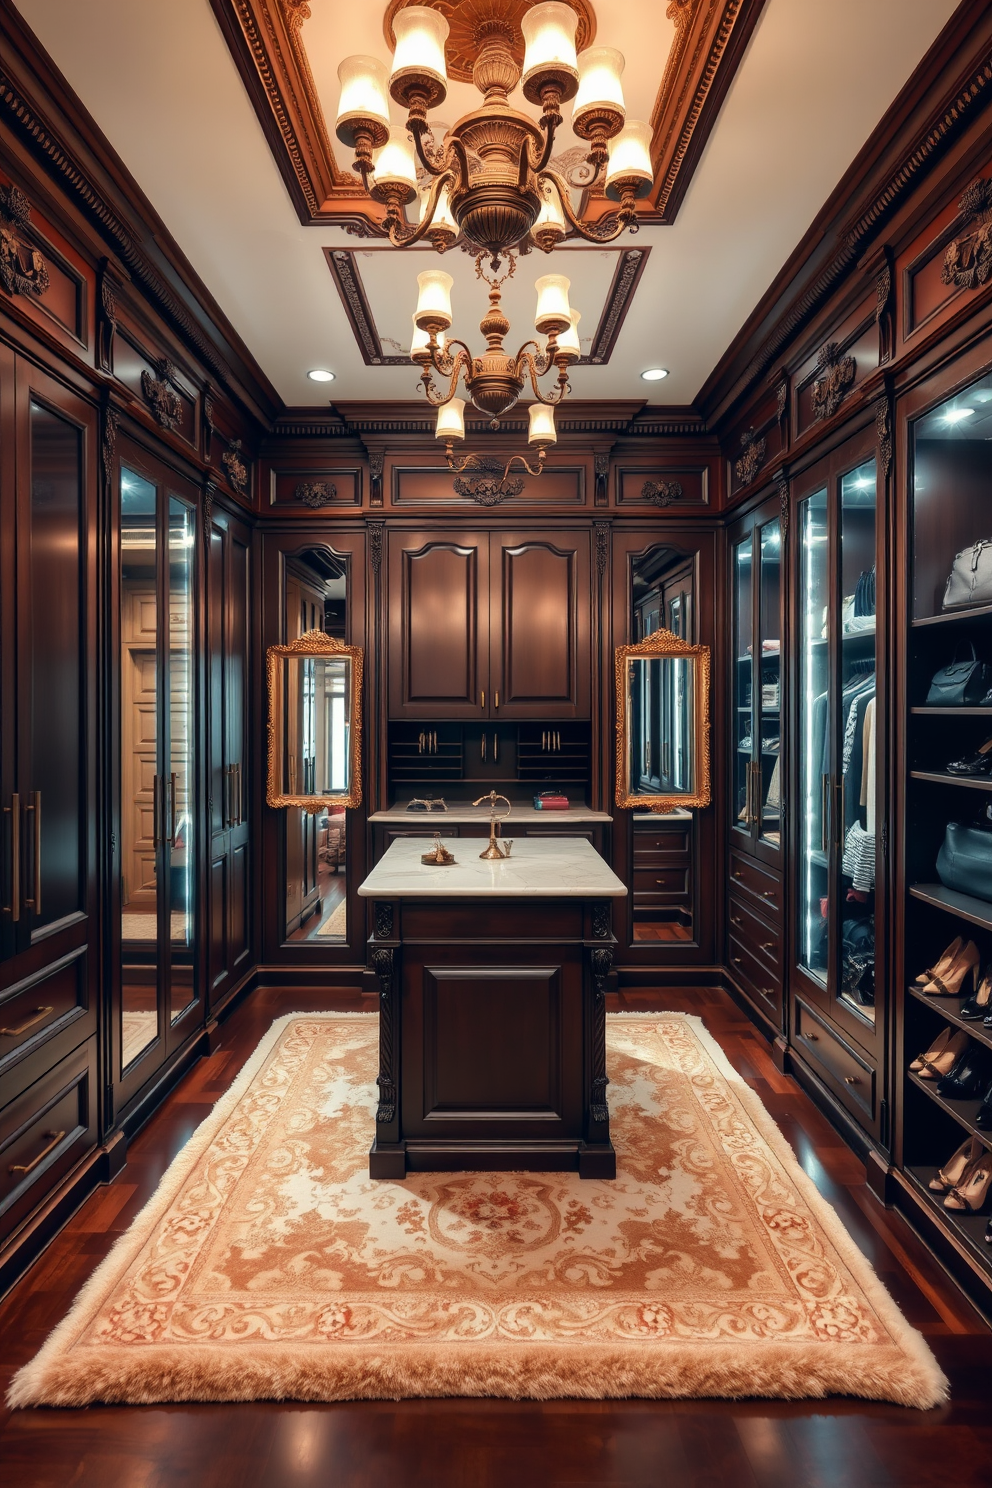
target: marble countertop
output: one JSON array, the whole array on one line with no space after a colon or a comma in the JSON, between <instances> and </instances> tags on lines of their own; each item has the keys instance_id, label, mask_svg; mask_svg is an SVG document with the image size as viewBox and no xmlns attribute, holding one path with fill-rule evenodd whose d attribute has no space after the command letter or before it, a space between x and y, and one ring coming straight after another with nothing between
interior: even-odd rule
<instances>
[{"instance_id":1,"label":"marble countertop","mask_svg":"<svg viewBox=\"0 0 992 1488\"><path fill-rule=\"evenodd\" d=\"M358 889L359 896L385 898L468 897L612 898L626 896L627 888L587 840L580 838L531 837L513 840L511 858L489 862L478 857L483 845L480 839L448 839L447 847L454 850L456 863L446 866L424 865L420 860L428 845L423 838L395 840Z\"/></svg>"},{"instance_id":2,"label":"marble countertop","mask_svg":"<svg viewBox=\"0 0 992 1488\"><path fill-rule=\"evenodd\" d=\"M445 812L407 811L405 803L372 814L368 820L373 823L404 824L443 829L443 824L489 823L490 806L450 805ZM609 823L612 819L611 815L583 806L573 806L567 811L543 811L528 805L516 805L502 820L521 824L534 825Z\"/></svg>"}]
</instances>

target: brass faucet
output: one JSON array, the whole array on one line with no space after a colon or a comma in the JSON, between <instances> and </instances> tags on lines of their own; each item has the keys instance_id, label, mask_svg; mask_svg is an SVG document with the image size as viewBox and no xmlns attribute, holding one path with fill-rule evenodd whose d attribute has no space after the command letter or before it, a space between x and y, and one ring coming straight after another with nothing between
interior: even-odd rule
<instances>
[{"instance_id":1,"label":"brass faucet","mask_svg":"<svg viewBox=\"0 0 992 1488\"><path fill-rule=\"evenodd\" d=\"M484 860L501 860L510 855L502 850L497 840L500 830L500 821L504 818L498 818L496 814L497 800L504 800L507 806L507 812L504 817L510 814L512 808L509 798L492 791L473 802L474 807L487 802L490 806L490 834L488 846L479 856Z\"/></svg>"}]
</instances>

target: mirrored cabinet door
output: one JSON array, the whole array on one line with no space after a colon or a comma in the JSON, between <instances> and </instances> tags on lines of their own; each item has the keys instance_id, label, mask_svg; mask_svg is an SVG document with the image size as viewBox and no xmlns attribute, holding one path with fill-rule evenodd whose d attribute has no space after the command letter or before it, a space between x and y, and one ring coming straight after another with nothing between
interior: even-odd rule
<instances>
[{"instance_id":1,"label":"mirrored cabinet door","mask_svg":"<svg viewBox=\"0 0 992 1488\"><path fill-rule=\"evenodd\" d=\"M783 683L781 632L782 570L782 544L781 521L777 515L773 520L761 523L756 530L758 573L756 601L758 625L755 664L760 666L760 685L754 693L755 715L759 723L753 735L755 766L754 814L758 839L765 847L778 851L781 845L782 791Z\"/></svg>"},{"instance_id":2,"label":"mirrored cabinet door","mask_svg":"<svg viewBox=\"0 0 992 1488\"><path fill-rule=\"evenodd\" d=\"M832 713L829 683L830 591L828 516L828 492L820 488L800 502L798 528L799 635L798 724L799 782L798 798L799 870L797 875L798 957L800 966L820 985L826 987L829 958L830 906L829 848Z\"/></svg>"},{"instance_id":3,"label":"mirrored cabinet door","mask_svg":"<svg viewBox=\"0 0 992 1488\"><path fill-rule=\"evenodd\" d=\"M193 952L194 948L195 840L194 822L193 709L194 657L194 561L196 529L195 510L172 493L168 498L168 685L165 697L167 706L168 770L165 785L166 822L162 840L167 873L168 933L170 944L170 1020L174 1024L195 999Z\"/></svg>"},{"instance_id":4,"label":"mirrored cabinet door","mask_svg":"<svg viewBox=\"0 0 992 1488\"><path fill-rule=\"evenodd\" d=\"M752 798L754 721L753 658L753 532L749 532L732 547L733 617L734 626L733 649L733 684L734 728L732 767L734 784L733 807L733 828L751 837L753 826Z\"/></svg>"},{"instance_id":5,"label":"mirrored cabinet door","mask_svg":"<svg viewBox=\"0 0 992 1488\"><path fill-rule=\"evenodd\" d=\"M782 533L778 498L766 503L738 524L731 536L732 706L732 770L731 825L736 846L777 865L781 849L783 684L781 646L783 584Z\"/></svg>"}]
</instances>

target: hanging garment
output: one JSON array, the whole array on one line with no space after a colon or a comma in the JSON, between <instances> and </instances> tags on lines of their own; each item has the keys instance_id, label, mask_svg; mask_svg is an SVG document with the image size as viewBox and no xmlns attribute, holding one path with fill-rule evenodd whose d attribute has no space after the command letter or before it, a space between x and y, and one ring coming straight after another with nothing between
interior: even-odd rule
<instances>
[{"instance_id":1,"label":"hanging garment","mask_svg":"<svg viewBox=\"0 0 992 1488\"><path fill-rule=\"evenodd\" d=\"M875 832L876 790L876 762L875 733L876 699L872 696L865 713L863 739L863 753L864 763L862 776L861 803L865 810L865 829L869 835L874 836Z\"/></svg>"}]
</instances>

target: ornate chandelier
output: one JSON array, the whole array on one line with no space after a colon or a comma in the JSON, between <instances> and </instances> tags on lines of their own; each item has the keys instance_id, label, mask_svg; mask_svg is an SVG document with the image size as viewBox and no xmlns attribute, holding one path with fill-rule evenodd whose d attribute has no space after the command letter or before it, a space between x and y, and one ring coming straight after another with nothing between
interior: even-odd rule
<instances>
[{"instance_id":1,"label":"ornate chandelier","mask_svg":"<svg viewBox=\"0 0 992 1488\"><path fill-rule=\"evenodd\" d=\"M554 408L569 391L568 368L581 354L577 330L580 314L570 308L568 297L570 282L564 275L548 274L536 280L537 299L535 330L548 338L543 351L536 340L527 341L512 357L502 343L511 326L501 308L501 285L515 272L516 258L508 250L501 261L507 264L502 273L488 274L484 266L488 252L481 252L476 259L476 275L489 285L489 309L479 325L489 347L476 359L463 341L444 338L452 323L451 298L452 277L439 269L429 269L418 275L419 299L413 318L414 332L410 358L421 367L421 380L427 400L438 409L435 437L444 441L448 466L458 473L470 468L493 468L472 454L456 461L453 444L465 438L464 399L454 396L462 379L470 399L479 410L490 415L490 428L498 428L500 417L516 404L528 380L536 400L529 408L528 444L537 450L537 465L533 467L524 455L513 455L503 466L502 479L517 461L533 476L542 472L548 446L556 441ZM538 380L556 368L557 382L547 394L542 393ZM447 389L434 387L433 372L447 380Z\"/></svg>"},{"instance_id":2,"label":"ornate chandelier","mask_svg":"<svg viewBox=\"0 0 992 1488\"><path fill-rule=\"evenodd\" d=\"M437 145L426 115L446 98L448 82L444 50L450 27L441 12L425 4L398 8L391 18L396 40L391 72L373 56L349 56L337 68L341 89L336 128L338 139L355 150L354 166L371 198L385 207L385 228L393 246L406 246L428 238L441 253L459 236L496 262L509 249L532 243L549 253L567 236L576 235L596 244L611 241L627 228L636 231L636 201L650 190L653 176L650 154L651 130L647 123L627 119L621 84L624 58L610 47L591 47L576 55L577 12L559 0L530 5L518 24L505 0L476 0L473 83L483 96L481 106L460 118ZM550 166L556 132L563 122L562 105L573 100L571 130L589 146L585 161L565 177ZM605 171L605 194L618 207L600 223L583 222L572 207L571 190L595 187ZM525 99L541 107L540 122L511 107L508 96L520 81ZM418 224L407 224L403 209L419 195L418 166L430 183L422 193ZM389 122L389 97L408 112L404 125Z\"/></svg>"}]
</instances>

